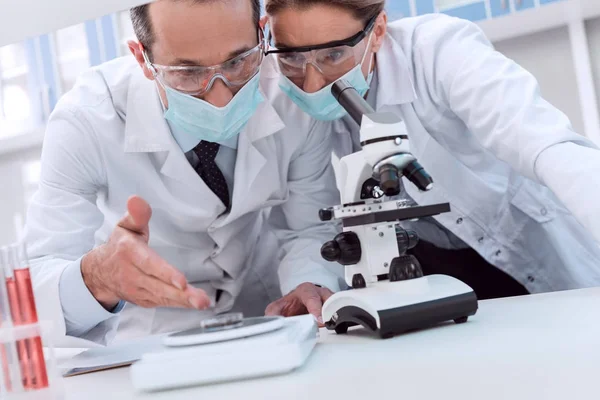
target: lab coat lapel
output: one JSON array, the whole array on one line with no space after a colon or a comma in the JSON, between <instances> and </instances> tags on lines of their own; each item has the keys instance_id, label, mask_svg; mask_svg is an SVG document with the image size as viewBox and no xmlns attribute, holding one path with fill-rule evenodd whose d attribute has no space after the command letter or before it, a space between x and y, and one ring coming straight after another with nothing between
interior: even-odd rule
<instances>
[{"instance_id":1,"label":"lab coat lapel","mask_svg":"<svg viewBox=\"0 0 600 400\"><path fill-rule=\"evenodd\" d=\"M169 128L163 116L162 108L157 90L153 81L147 80L141 72L134 74L129 85L128 91L125 127L124 151L127 153L146 152L158 152L171 150Z\"/></svg>"},{"instance_id":2,"label":"lab coat lapel","mask_svg":"<svg viewBox=\"0 0 600 400\"><path fill-rule=\"evenodd\" d=\"M413 155L420 159L430 137L414 112L413 105L418 96L413 81L413 73L407 56L401 45L388 33L379 52L377 53L378 89L376 101L376 107L378 112L392 112L402 118L407 130L411 151Z\"/></svg>"},{"instance_id":3,"label":"lab coat lapel","mask_svg":"<svg viewBox=\"0 0 600 400\"><path fill-rule=\"evenodd\" d=\"M234 219L241 215L251 207L254 200L262 200L259 193L254 194L252 189L256 181L260 179L268 168L280 168L280 166L269 163L269 159L276 159L273 155L267 153L268 147L259 145L261 140L266 138L285 128L285 125L274 108L267 100L259 105L255 114L239 137L237 158L234 179L234 187L231 212L224 223Z\"/></svg>"},{"instance_id":4,"label":"lab coat lapel","mask_svg":"<svg viewBox=\"0 0 600 400\"><path fill-rule=\"evenodd\" d=\"M198 191L203 194L205 199L208 195L216 201L219 200L218 199L192 167L184 153L173 138L173 142L160 171L164 175L179 182L184 184L192 190Z\"/></svg>"},{"instance_id":5,"label":"lab coat lapel","mask_svg":"<svg viewBox=\"0 0 600 400\"><path fill-rule=\"evenodd\" d=\"M385 38L381 48L377 55L377 72L379 80L376 103L378 111L383 111L386 106L394 106L413 102L417 97L416 91L412 79L412 73L407 57L399 43L388 33Z\"/></svg>"}]
</instances>

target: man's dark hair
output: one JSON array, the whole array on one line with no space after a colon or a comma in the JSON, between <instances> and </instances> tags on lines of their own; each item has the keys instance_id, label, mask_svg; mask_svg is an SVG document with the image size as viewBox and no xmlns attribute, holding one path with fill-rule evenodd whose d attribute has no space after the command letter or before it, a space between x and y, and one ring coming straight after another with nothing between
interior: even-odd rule
<instances>
[{"instance_id":1,"label":"man's dark hair","mask_svg":"<svg viewBox=\"0 0 600 400\"><path fill-rule=\"evenodd\" d=\"M144 47L149 57L151 57L151 48L155 40L152 25L149 14L149 4L139 6L135 7L130 10L130 15L135 34L137 38ZM246 0L251 1L253 9L253 17L256 28L260 24L261 6L260 0ZM186 1L192 4L206 4L226 0L167 0L170 1Z\"/></svg>"}]
</instances>

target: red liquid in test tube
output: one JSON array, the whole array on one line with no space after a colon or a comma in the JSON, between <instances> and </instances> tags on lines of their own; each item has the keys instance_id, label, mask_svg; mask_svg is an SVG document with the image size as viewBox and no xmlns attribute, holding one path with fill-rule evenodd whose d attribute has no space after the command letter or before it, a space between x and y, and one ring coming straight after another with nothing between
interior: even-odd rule
<instances>
[{"instance_id":1,"label":"red liquid in test tube","mask_svg":"<svg viewBox=\"0 0 600 400\"><path fill-rule=\"evenodd\" d=\"M23 320L25 324L34 324L38 323L38 319L29 268L27 267L22 269L15 269L15 274L17 290L22 308ZM41 337L39 336L29 339L30 361L30 366L33 373L33 379L32 384L35 389L39 389L48 387L48 379L45 362Z\"/></svg>"},{"instance_id":2,"label":"red liquid in test tube","mask_svg":"<svg viewBox=\"0 0 600 400\"><path fill-rule=\"evenodd\" d=\"M4 335L5 339L0 346L0 353L5 384L1 391L3 394L21 391L27 382L23 377L23 368L29 357L27 350L25 341L21 340L15 341L11 340L11 335ZM18 302L12 302L9 295L9 288L13 298L16 296L16 287L12 272L12 258L11 253L7 247L0 248L0 329L7 331L13 330L14 326L12 314L18 312Z\"/></svg>"},{"instance_id":3,"label":"red liquid in test tube","mask_svg":"<svg viewBox=\"0 0 600 400\"><path fill-rule=\"evenodd\" d=\"M21 373L24 387L28 389L33 387L33 380L31 375L30 359L28 341L26 340L18 340L17 343L18 355L21 368ZM14 326L19 326L24 325L21 316L22 315L20 305L17 289L16 282L14 277L6 277L6 284L10 306L11 314L13 318L13 322Z\"/></svg>"},{"instance_id":4,"label":"red liquid in test tube","mask_svg":"<svg viewBox=\"0 0 600 400\"><path fill-rule=\"evenodd\" d=\"M14 274L16 286L16 290L21 313L20 323L25 325L38 323L38 318L29 267L29 263L24 244L20 244L15 250ZM38 336L30 339L26 339L27 348L29 351L28 368L27 375L30 379L30 384L29 388L40 389L48 387L48 378L41 338L42 337Z\"/></svg>"},{"instance_id":5,"label":"red liquid in test tube","mask_svg":"<svg viewBox=\"0 0 600 400\"><path fill-rule=\"evenodd\" d=\"M11 365L9 361L11 343L2 343L0 346L0 360L2 364L3 379L0 383L0 394L4 394L13 391L12 378L11 374L14 372L14 365ZM0 329L10 329L12 326L12 321L10 315L9 302L4 281L0 281ZM4 266L6 262L5 250L3 247L0 251L0 277L4 278ZM16 359L11 361L16 362Z\"/></svg>"}]
</instances>

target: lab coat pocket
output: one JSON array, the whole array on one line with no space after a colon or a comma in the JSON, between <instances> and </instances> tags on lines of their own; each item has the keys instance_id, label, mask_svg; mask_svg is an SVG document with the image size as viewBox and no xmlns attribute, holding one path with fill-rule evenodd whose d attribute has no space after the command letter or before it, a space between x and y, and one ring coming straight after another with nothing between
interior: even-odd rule
<instances>
[{"instance_id":1,"label":"lab coat pocket","mask_svg":"<svg viewBox=\"0 0 600 400\"><path fill-rule=\"evenodd\" d=\"M281 205L287 202L289 198L289 191L285 190L285 191L281 190L281 191L274 192L263 204L263 208L269 208Z\"/></svg>"},{"instance_id":2,"label":"lab coat pocket","mask_svg":"<svg viewBox=\"0 0 600 400\"><path fill-rule=\"evenodd\" d=\"M538 223L546 223L555 219L557 212L556 207L551 199L551 195L547 191L549 190L530 181L525 181L511 200L511 204L519 210Z\"/></svg>"}]
</instances>

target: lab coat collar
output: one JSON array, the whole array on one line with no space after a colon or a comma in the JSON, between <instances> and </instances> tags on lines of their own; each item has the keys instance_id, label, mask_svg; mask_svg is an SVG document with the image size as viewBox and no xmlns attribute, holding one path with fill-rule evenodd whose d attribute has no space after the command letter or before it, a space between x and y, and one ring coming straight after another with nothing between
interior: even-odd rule
<instances>
[{"instance_id":1,"label":"lab coat collar","mask_svg":"<svg viewBox=\"0 0 600 400\"><path fill-rule=\"evenodd\" d=\"M413 102L417 97L412 78L412 74L407 57L399 43L387 32L380 50L377 54L377 62L376 66L378 74L378 87L376 103L378 109L383 107L409 103Z\"/></svg>"},{"instance_id":2,"label":"lab coat collar","mask_svg":"<svg viewBox=\"0 0 600 400\"><path fill-rule=\"evenodd\" d=\"M125 129L124 151L127 153L144 152L158 152L170 150L174 141L170 132L169 126L163 116L162 105L154 82L149 80L139 71L134 71L132 75L128 90Z\"/></svg>"},{"instance_id":3,"label":"lab coat collar","mask_svg":"<svg viewBox=\"0 0 600 400\"><path fill-rule=\"evenodd\" d=\"M164 109L154 82L147 79L140 73L134 73L131 79L128 96L124 148L124 152L151 152L172 151L174 145L181 149L181 144L186 148L190 146L190 141L181 142L175 139L175 135L164 116ZM260 90L265 99L240 135L245 133L251 143L271 135L285 128L285 124L269 101L262 87L265 79L271 79L267 70L264 74L261 70L261 83ZM235 142L231 141L222 144L232 148L237 148L237 137ZM259 123L251 123L255 119L260 119ZM180 140L182 136L177 136Z\"/></svg>"}]
</instances>

